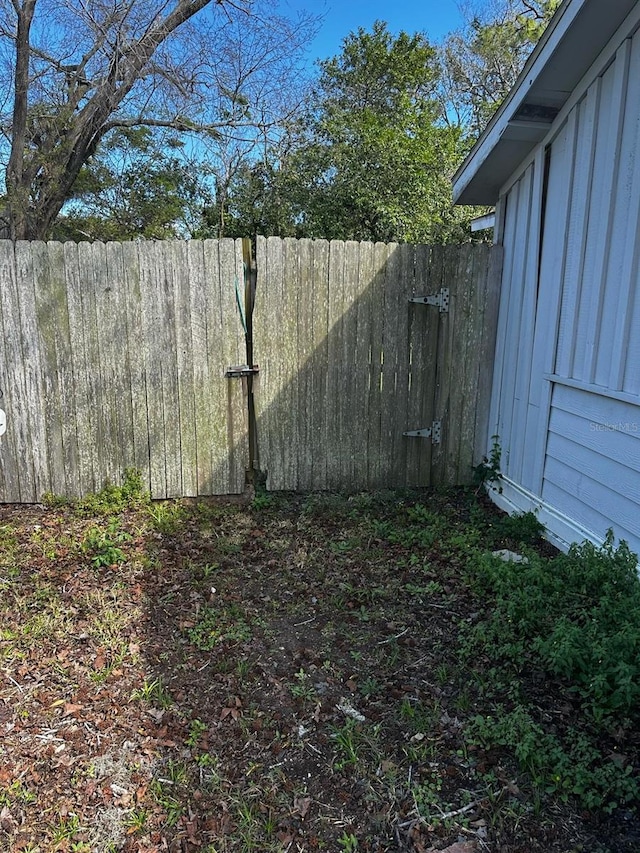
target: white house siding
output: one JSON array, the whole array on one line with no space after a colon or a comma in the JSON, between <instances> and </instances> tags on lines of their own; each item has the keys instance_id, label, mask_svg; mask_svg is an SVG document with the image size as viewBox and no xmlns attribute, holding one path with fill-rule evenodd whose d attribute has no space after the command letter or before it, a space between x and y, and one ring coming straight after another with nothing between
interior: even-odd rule
<instances>
[{"instance_id":1,"label":"white house siding","mask_svg":"<svg viewBox=\"0 0 640 853\"><path fill-rule=\"evenodd\" d=\"M502 446L507 500L522 510L540 504L550 528L559 517L556 533L559 540L587 535L602 541L609 527L640 553L640 37L637 33L620 45L608 68L592 82L548 142L551 146L542 254L538 265L544 145L540 146L534 160L502 197L505 256L502 296L492 420Z\"/></svg>"},{"instance_id":2,"label":"white house siding","mask_svg":"<svg viewBox=\"0 0 640 853\"><path fill-rule=\"evenodd\" d=\"M515 481L520 479L524 457L524 412L527 402L529 378L531 374L531 358L537 272L537 248L533 239L536 226L533 210L535 165L531 164L522 177L510 190L505 199L503 273L497 343L493 409L497 414L493 431L498 435L503 449L502 470Z\"/></svg>"}]
</instances>

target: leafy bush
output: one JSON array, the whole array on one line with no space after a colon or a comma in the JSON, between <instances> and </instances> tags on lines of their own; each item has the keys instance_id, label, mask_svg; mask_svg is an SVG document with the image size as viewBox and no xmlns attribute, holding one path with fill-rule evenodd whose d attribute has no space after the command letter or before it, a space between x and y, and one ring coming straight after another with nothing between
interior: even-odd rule
<instances>
[{"instance_id":1,"label":"leafy bush","mask_svg":"<svg viewBox=\"0 0 640 853\"><path fill-rule=\"evenodd\" d=\"M526 512L502 516L495 525L495 534L520 545L532 545L539 541L545 530L544 526L533 512Z\"/></svg>"},{"instance_id":2,"label":"leafy bush","mask_svg":"<svg viewBox=\"0 0 640 853\"><path fill-rule=\"evenodd\" d=\"M92 554L92 562L95 567L110 566L126 562L126 555L119 545L130 540L131 536L120 528L119 520L112 517L106 529L96 526L91 527L86 533L82 545L83 551Z\"/></svg>"},{"instance_id":3,"label":"leafy bush","mask_svg":"<svg viewBox=\"0 0 640 853\"><path fill-rule=\"evenodd\" d=\"M492 639L496 657L516 659L525 649L531 649L549 672L567 679L589 706L595 719L601 721L614 714L636 714L640 693L640 580L637 573L637 558L623 541L616 547L610 530L602 547L587 543L573 546L569 552L547 561L534 554L530 554L528 563L506 563L488 554L479 555L472 565L476 582L495 597L495 606L488 625L480 626L485 638Z\"/></svg>"},{"instance_id":4,"label":"leafy bush","mask_svg":"<svg viewBox=\"0 0 640 853\"><path fill-rule=\"evenodd\" d=\"M109 482L96 494L89 495L79 500L71 502L77 514L84 517L103 515L111 516L128 509L137 508L149 502L149 496L144 488L140 470L129 468L124 473L122 484L118 486ZM60 505L64 500L48 494L44 502L53 507Z\"/></svg>"},{"instance_id":5,"label":"leafy bush","mask_svg":"<svg viewBox=\"0 0 640 853\"><path fill-rule=\"evenodd\" d=\"M545 732L521 704L509 711L499 705L492 716L477 715L465 731L468 743L490 746L500 745L512 749L520 767L529 773L536 786L549 793L555 794L565 801L570 797L577 797L586 808L600 808L609 813L620 805L637 801L640 789L631 765L623 766L612 756L604 755L585 733L570 729L561 742L555 734Z\"/></svg>"}]
</instances>

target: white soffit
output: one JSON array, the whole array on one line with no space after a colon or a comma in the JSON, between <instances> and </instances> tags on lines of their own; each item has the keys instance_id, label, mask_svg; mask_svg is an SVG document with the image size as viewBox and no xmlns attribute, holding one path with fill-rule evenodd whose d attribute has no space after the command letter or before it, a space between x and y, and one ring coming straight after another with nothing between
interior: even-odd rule
<instances>
[{"instance_id":1,"label":"white soffit","mask_svg":"<svg viewBox=\"0 0 640 853\"><path fill-rule=\"evenodd\" d=\"M453 178L453 192L455 203L495 205L501 187L533 149L547 134L558 112L601 52L636 5L639 0L564 0L530 56L516 83Z\"/></svg>"}]
</instances>

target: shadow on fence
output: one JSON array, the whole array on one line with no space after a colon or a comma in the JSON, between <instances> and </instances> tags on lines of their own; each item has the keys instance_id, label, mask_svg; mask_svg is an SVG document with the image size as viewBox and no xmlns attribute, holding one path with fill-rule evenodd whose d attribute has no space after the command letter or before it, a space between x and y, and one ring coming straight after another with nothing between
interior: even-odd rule
<instances>
[{"instance_id":1,"label":"shadow on fence","mask_svg":"<svg viewBox=\"0 0 640 853\"><path fill-rule=\"evenodd\" d=\"M246 360L245 341L238 308L244 274L241 241L220 241L112 244L0 243L0 306L3 328L1 380L9 429L0 444L0 493L4 502L35 502L48 492L72 497L99 489L107 478L117 483L126 467L140 468L154 498L243 492L248 454L246 381L225 378L225 370ZM255 387L259 463L270 489L359 489L468 482L472 465L485 451L501 250L483 245L437 247L257 238L258 279L253 331L255 359L261 368ZM439 294L443 287L449 290L449 311L409 301L412 297ZM440 442L404 436L402 432L430 427L439 422Z\"/></svg>"}]
</instances>

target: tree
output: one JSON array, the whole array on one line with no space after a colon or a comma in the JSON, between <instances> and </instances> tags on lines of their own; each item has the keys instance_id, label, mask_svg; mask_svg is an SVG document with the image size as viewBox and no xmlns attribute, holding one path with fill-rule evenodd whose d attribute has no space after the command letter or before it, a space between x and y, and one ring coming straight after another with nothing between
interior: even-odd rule
<instances>
[{"instance_id":1,"label":"tree","mask_svg":"<svg viewBox=\"0 0 640 853\"><path fill-rule=\"evenodd\" d=\"M320 76L303 119L288 131L286 152L270 153L265 162L246 171L235 186L230 208L240 213L239 221L247 222L241 210L278 208L278 217L261 218L260 225L301 236L349 239L423 241L444 239L458 232L458 217L451 205L450 178L459 160L460 132L443 122L437 97L438 67L436 52L423 34L393 36L383 22L376 22L371 33L361 29L344 40L341 54L320 64Z\"/></svg>"},{"instance_id":2,"label":"tree","mask_svg":"<svg viewBox=\"0 0 640 853\"><path fill-rule=\"evenodd\" d=\"M492 4L475 5L467 9L467 22L463 29L449 35L441 49L443 110L453 123L466 128L472 138L479 136L490 118L514 84L531 51L539 39L561 0L497 0Z\"/></svg>"},{"instance_id":3,"label":"tree","mask_svg":"<svg viewBox=\"0 0 640 853\"><path fill-rule=\"evenodd\" d=\"M158 140L148 127L121 129L111 134L88 164L83 167L73 187L73 196L52 226L51 238L61 240L125 240L141 237L149 239L183 238L192 236L201 229L203 211L211 202L212 194L206 180L207 176L202 166L193 169L181 154L180 139Z\"/></svg>"},{"instance_id":4,"label":"tree","mask_svg":"<svg viewBox=\"0 0 640 853\"><path fill-rule=\"evenodd\" d=\"M295 77L299 50L313 32L314 20L306 15L293 22L260 9L258 0L95 0L0 0L0 54L9 79L3 81L9 97L2 124L6 141L5 220L10 238L43 238L68 199L84 165L95 155L102 140L114 129L141 127L169 128L180 133L203 133L216 140L230 130L242 137L263 130L279 118L282 75Z\"/></svg>"}]
</instances>

